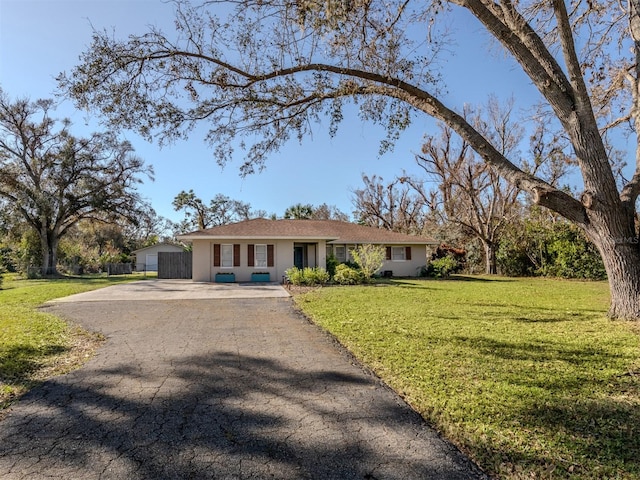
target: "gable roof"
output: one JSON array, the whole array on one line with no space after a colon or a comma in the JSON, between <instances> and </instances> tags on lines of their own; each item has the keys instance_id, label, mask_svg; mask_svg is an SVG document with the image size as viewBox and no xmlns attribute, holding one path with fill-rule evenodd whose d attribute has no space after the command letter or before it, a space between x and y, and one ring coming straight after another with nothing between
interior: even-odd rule
<instances>
[{"instance_id":1,"label":"gable roof","mask_svg":"<svg viewBox=\"0 0 640 480\"><path fill-rule=\"evenodd\" d=\"M132 251L131 254L138 254L148 250L152 250L160 248L164 249L167 251L175 251L177 252L185 250L182 246L164 242L161 242L145 247Z\"/></svg>"},{"instance_id":2,"label":"gable roof","mask_svg":"<svg viewBox=\"0 0 640 480\"><path fill-rule=\"evenodd\" d=\"M281 219L277 220L258 218L215 227L177 236L181 240L185 241L202 240L220 240L241 239L248 240L267 239L274 240L283 239L306 240L324 240L330 243L362 244L366 243L379 244L408 244L435 245L439 243L432 238L398 233L387 230L334 220Z\"/></svg>"}]
</instances>

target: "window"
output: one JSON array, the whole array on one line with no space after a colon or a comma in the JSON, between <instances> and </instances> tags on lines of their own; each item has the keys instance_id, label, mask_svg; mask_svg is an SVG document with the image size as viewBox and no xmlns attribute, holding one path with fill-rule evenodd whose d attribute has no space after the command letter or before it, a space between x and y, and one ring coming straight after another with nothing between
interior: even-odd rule
<instances>
[{"instance_id":1,"label":"window","mask_svg":"<svg viewBox=\"0 0 640 480\"><path fill-rule=\"evenodd\" d=\"M263 244L256 244L254 250L255 254L255 258L254 267L267 267L267 245Z\"/></svg>"},{"instance_id":2,"label":"window","mask_svg":"<svg viewBox=\"0 0 640 480\"><path fill-rule=\"evenodd\" d=\"M406 251L405 247L392 247L391 250L391 260L394 261L405 261L406 259Z\"/></svg>"},{"instance_id":3,"label":"window","mask_svg":"<svg viewBox=\"0 0 640 480\"><path fill-rule=\"evenodd\" d=\"M346 247L342 245L338 246L337 244L334 248L334 254L336 258L337 261L341 263L346 262Z\"/></svg>"},{"instance_id":4,"label":"window","mask_svg":"<svg viewBox=\"0 0 640 480\"><path fill-rule=\"evenodd\" d=\"M232 244L221 244L221 267L225 268L229 268L233 267L234 250Z\"/></svg>"},{"instance_id":5,"label":"window","mask_svg":"<svg viewBox=\"0 0 640 480\"><path fill-rule=\"evenodd\" d=\"M358 247L355 245L348 245L346 249L347 255L346 261L353 262L353 258L351 254L352 251Z\"/></svg>"}]
</instances>

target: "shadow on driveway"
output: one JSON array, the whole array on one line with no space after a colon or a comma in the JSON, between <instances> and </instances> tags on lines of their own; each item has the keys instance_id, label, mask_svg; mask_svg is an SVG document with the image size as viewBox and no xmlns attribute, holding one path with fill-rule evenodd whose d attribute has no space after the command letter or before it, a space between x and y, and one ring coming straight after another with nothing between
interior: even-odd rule
<instances>
[{"instance_id":1,"label":"shadow on driveway","mask_svg":"<svg viewBox=\"0 0 640 480\"><path fill-rule=\"evenodd\" d=\"M109 341L83 369L52 380L27 395L0 425L0 475L3 479L56 477L68 479L113 478L177 479L192 478L241 479L462 479L483 478L476 468L453 447L438 437L400 398L357 365L325 335L294 312L290 299L230 300L59 304L47 310L78 320L86 328L102 331Z\"/></svg>"}]
</instances>

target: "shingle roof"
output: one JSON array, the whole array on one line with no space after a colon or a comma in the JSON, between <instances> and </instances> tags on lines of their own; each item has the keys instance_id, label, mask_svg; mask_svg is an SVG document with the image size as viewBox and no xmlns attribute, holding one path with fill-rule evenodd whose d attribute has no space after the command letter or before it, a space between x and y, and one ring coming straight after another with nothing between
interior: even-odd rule
<instances>
[{"instance_id":1,"label":"shingle roof","mask_svg":"<svg viewBox=\"0 0 640 480\"><path fill-rule=\"evenodd\" d=\"M169 247L169 249L174 249L172 250L179 251L184 250L184 249L181 245L177 245L165 242L161 242L161 243L154 244L149 246L138 249L131 252L131 254L136 254L149 250L155 249L159 247Z\"/></svg>"},{"instance_id":2,"label":"shingle roof","mask_svg":"<svg viewBox=\"0 0 640 480\"><path fill-rule=\"evenodd\" d=\"M345 222L333 220L312 220L290 219L272 220L259 218L197 231L178 236L179 239L189 241L205 239L271 239L324 240L335 243L345 243L404 244L438 244L432 237L408 235L381 229Z\"/></svg>"}]
</instances>

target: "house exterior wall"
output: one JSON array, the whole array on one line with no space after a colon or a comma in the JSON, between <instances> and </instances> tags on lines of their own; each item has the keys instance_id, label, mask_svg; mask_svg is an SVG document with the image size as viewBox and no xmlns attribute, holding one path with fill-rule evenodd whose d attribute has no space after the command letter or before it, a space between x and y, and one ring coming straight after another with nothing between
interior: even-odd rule
<instances>
[{"instance_id":1,"label":"house exterior wall","mask_svg":"<svg viewBox=\"0 0 640 480\"><path fill-rule=\"evenodd\" d=\"M394 277L414 277L419 276L421 268L427 264L427 247L424 245L385 245L385 247L397 247L402 248L411 247L411 260L385 260L383 265L379 272L388 271L392 271ZM331 244L329 250L338 246L346 248L346 261L354 261L349 251L357 247L351 244ZM327 248L324 248L325 258L324 265L326 265L326 254Z\"/></svg>"},{"instance_id":2,"label":"house exterior wall","mask_svg":"<svg viewBox=\"0 0 640 480\"><path fill-rule=\"evenodd\" d=\"M212 281L212 266L213 262L212 253L212 243L207 240L198 240L192 242L192 250L193 254L192 259L193 264L192 273L192 277L193 281L208 282Z\"/></svg>"},{"instance_id":3,"label":"house exterior wall","mask_svg":"<svg viewBox=\"0 0 640 480\"><path fill-rule=\"evenodd\" d=\"M282 282L285 274L285 271L293 266L293 262L294 240L281 240L276 242L275 243L275 272L272 276L272 281Z\"/></svg>"},{"instance_id":4,"label":"house exterior wall","mask_svg":"<svg viewBox=\"0 0 640 480\"><path fill-rule=\"evenodd\" d=\"M311 267L316 266L326 268L327 250L327 245L324 240L313 242L307 241L255 239L245 241L220 239L215 241L207 240L193 240L193 281L211 282L215 281L215 273L230 272L234 273L236 282L251 282L251 274L255 272L269 272L271 282L282 282L286 271L294 265L294 244L304 243L307 247L307 264ZM386 260L381 270L391 270L394 276L407 276L411 277L419 275L420 268L426 264L426 245L411 245L411 260ZM213 255L213 247L215 243L222 244L240 244L240 266L228 267L214 266ZM248 266L248 244L261 244L274 245L274 265L270 267L260 267ZM346 249L353 248L356 246L349 244ZM405 245L396 245L401 248Z\"/></svg>"},{"instance_id":5,"label":"house exterior wall","mask_svg":"<svg viewBox=\"0 0 640 480\"><path fill-rule=\"evenodd\" d=\"M214 282L216 273L235 273L235 282L251 282L251 274L258 272L269 272L271 282L282 282L286 271L293 266L293 258L294 240L282 240L254 239L246 241L220 239L215 241L207 240L193 240L193 281ZM213 255L213 246L215 244L235 244L240 245L240 265L231 267L214 266ZM256 245L261 244L274 245L274 265L270 267L249 266L248 244ZM310 249L314 254L313 261L315 262L316 247Z\"/></svg>"},{"instance_id":6,"label":"house exterior wall","mask_svg":"<svg viewBox=\"0 0 640 480\"><path fill-rule=\"evenodd\" d=\"M400 277L416 277L420 275L420 271L422 267L426 266L427 260L427 250L425 245L411 245L411 260L385 260L384 264L381 271L389 270L393 272L393 276Z\"/></svg>"}]
</instances>

